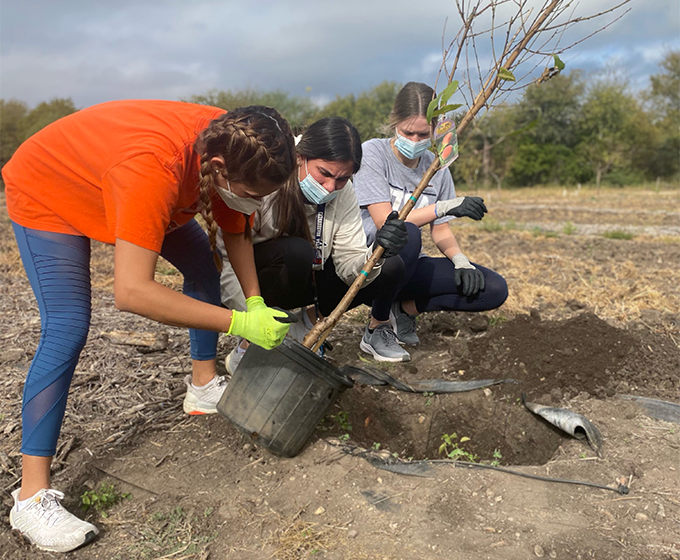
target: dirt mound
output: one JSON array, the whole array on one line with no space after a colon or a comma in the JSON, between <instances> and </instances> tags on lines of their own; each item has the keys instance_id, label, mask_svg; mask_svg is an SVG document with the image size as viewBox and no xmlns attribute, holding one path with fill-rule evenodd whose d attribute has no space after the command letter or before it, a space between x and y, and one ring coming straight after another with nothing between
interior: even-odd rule
<instances>
[{"instance_id":1,"label":"dirt mound","mask_svg":"<svg viewBox=\"0 0 680 560\"><path fill-rule=\"evenodd\" d=\"M673 384L680 367L680 350L666 339L647 330L626 330L612 326L588 311L561 321L542 321L537 311L490 328L487 317L452 313L429 314L420 324L419 335L427 340L429 359L439 358L438 369L431 363L423 367L424 355L418 359L419 366L400 364L389 368L392 375L408 382L438 376L446 380L513 379L519 382L462 394L441 395L401 393L383 388L358 386L344 394L334 415L320 426L320 431L347 438L365 447L386 450L403 457L436 458L455 450L463 458L508 464L543 464L551 458L558 447L569 437L530 413L521 405L520 396L523 390L531 401L553 406L566 406L579 413L572 400L583 401L589 397L605 399L620 394L678 398ZM336 364L351 362L360 367L363 363L343 348L341 352L331 354ZM447 441L452 442L444 449L439 448ZM584 452L593 453L585 444Z\"/></svg>"}]
</instances>

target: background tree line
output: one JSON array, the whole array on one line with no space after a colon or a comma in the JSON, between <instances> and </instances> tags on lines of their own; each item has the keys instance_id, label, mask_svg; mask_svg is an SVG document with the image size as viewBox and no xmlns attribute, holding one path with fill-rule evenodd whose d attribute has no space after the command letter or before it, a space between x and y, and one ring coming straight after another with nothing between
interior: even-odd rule
<instances>
[{"instance_id":1,"label":"background tree line","mask_svg":"<svg viewBox=\"0 0 680 560\"><path fill-rule=\"evenodd\" d=\"M556 76L546 82L528 87L517 101L496 106L466 129L464 137L459 139L461 156L451 168L456 182L474 186L529 186L543 184L571 185L582 183L625 185L658 180L680 182L680 51L669 51L663 59L658 72L650 77L649 87L641 92L632 92L626 81L613 71L587 78L578 70ZM357 127L363 140L383 136L382 130L401 85L394 82L385 82L359 95L338 96L320 108L308 97L291 95L282 91L263 92L256 89L232 91L212 91L185 100L229 109L245 105L258 104L276 107L296 131L323 116L340 116L348 119ZM0 167L7 162L21 142L48 124L77 110L71 99L54 99L30 109L23 101L0 100Z\"/></svg>"}]
</instances>

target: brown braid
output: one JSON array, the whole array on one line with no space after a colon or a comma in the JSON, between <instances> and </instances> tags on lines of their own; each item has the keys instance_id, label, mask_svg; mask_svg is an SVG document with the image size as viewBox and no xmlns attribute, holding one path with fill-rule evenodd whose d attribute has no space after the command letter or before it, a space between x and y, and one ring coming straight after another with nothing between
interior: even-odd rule
<instances>
[{"instance_id":1,"label":"brown braid","mask_svg":"<svg viewBox=\"0 0 680 560\"><path fill-rule=\"evenodd\" d=\"M218 225L214 220L211 201L211 195L215 188L213 176L210 167L210 160L202 161L200 171L199 189L200 211L208 229L208 233L210 245L213 252L213 256L218 272L222 273L222 259L218 250L216 250L216 242L218 229Z\"/></svg>"},{"instance_id":2,"label":"brown braid","mask_svg":"<svg viewBox=\"0 0 680 560\"><path fill-rule=\"evenodd\" d=\"M211 197L216 191L216 184L211 171L210 160L216 156L220 156L225 160L227 174L230 181L243 183L257 191L258 187L269 189L273 185L280 186L289 180L296 168L295 148L292 134L288 124L275 109L262 106L250 106L237 109L214 119L200 135L195 144L195 150L201 155L200 179L199 184L201 213L207 225L210 243L215 255L218 270L221 270L221 258L217 255L216 246L217 225L214 221L212 212ZM248 238L252 237L250 227L248 222L243 233Z\"/></svg>"}]
</instances>

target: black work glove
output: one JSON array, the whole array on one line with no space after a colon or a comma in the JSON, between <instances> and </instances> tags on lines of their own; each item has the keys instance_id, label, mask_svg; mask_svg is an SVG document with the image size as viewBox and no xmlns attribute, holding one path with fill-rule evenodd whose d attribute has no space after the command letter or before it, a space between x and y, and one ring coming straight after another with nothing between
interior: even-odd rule
<instances>
[{"instance_id":1,"label":"black work glove","mask_svg":"<svg viewBox=\"0 0 680 560\"><path fill-rule=\"evenodd\" d=\"M467 217L477 220L481 220L484 215L488 211L481 197L465 196L467 197L458 197L448 200L440 201L436 202L435 209L436 216L439 218L444 216Z\"/></svg>"},{"instance_id":2,"label":"black work glove","mask_svg":"<svg viewBox=\"0 0 680 560\"><path fill-rule=\"evenodd\" d=\"M377 232L373 250L379 245L384 248L383 257L389 258L398 254L408 242L408 232L404 221L398 218L398 211L392 211L388 216L382 228Z\"/></svg>"},{"instance_id":3,"label":"black work glove","mask_svg":"<svg viewBox=\"0 0 680 560\"><path fill-rule=\"evenodd\" d=\"M293 324L298 322L298 317L293 313L289 311L283 309L279 307L273 307L273 309L286 313L287 317L274 317L274 319L281 323Z\"/></svg>"},{"instance_id":4,"label":"black work glove","mask_svg":"<svg viewBox=\"0 0 680 560\"><path fill-rule=\"evenodd\" d=\"M485 288L485 281L483 273L473 265L469 261L466 256L461 253L458 253L451 258L454 265L454 278L456 287L461 289L462 293L467 297L473 296Z\"/></svg>"}]
</instances>

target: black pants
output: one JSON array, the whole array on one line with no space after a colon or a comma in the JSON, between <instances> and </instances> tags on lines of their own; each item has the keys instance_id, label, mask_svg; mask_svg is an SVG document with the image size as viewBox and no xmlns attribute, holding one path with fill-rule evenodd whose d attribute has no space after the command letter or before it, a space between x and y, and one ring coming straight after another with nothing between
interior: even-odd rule
<instances>
[{"instance_id":1,"label":"black pants","mask_svg":"<svg viewBox=\"0 0 680 560\"><path fill-rule=\"evenodd\" d=\"M310 243L301 238L291 237L280 237L254 246L254 256L262 295L267 305L290 309L314 304L314 282L315 280L320 314L327 317L335 308L348 290L349 286L337 276L332 258L327 259L322 270L312 271L314 251ZM404 261L398 256L384 260L380 274L370 283L364 286L350 304L349 309L364 304L371 306L373 300L379 297L392 299L396 297L404 270ZM389 320L389 308L381 312L382 316L373 315L377 320L384 321Z\"/></svg>"}]
</instances>

